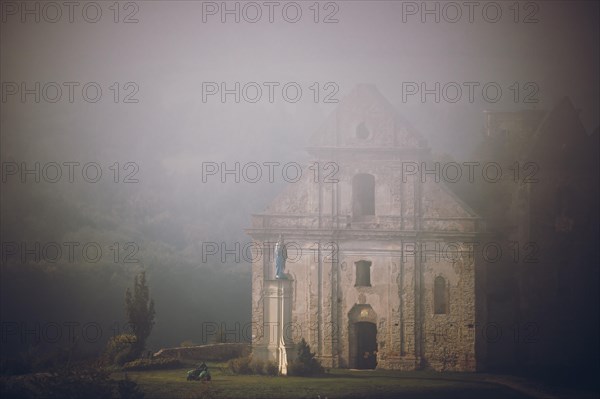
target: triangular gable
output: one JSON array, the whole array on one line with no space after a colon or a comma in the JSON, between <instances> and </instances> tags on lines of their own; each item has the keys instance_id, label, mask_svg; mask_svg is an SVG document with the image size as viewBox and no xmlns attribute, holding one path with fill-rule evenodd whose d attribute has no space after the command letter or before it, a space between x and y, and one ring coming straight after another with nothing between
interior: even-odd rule
<instances>
[{"instance_id":1,"label":"triangular gable","mask_svg":"<svg viewBox=\"0 0 600 399\"><path fill-rule=\"evenodd\" d=\"M373 84L360 84L349 93L311 138L311 145L315 147L344 147L367 148L380 147L417 148L423 148L425 140L414 128L411 124L399 115L395 109Z\"/></svg>"}]
</instances>

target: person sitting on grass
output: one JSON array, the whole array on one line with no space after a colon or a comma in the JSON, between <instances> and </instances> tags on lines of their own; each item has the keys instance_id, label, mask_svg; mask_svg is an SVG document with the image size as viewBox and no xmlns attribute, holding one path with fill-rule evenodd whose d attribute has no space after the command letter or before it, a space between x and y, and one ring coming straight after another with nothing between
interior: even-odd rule
<instances>
[{"instance_id":1,"label":"person sitting on grass","mask_svg":"<svg viewBox=\"0 0 600 399\"><path fill-rule=\"evenodd\" d=\"M204 362L200 365L199 369L201 370L200 376L199 374L199 379L204 382L209 381L211 381L211 376L207 366Z\"/></svg>"},{"instance_id":2,"label":"person sitting on grass","mask_svg":"<svg viewBox=\"0 0 600 399\"><path fill-rule=\"evenodd\" d=\"M207 366L203 361L197 368L188 372L187 380L199 380L204 382L209 381L211 381L211 376Z\"/></svg>"}]
</instances>

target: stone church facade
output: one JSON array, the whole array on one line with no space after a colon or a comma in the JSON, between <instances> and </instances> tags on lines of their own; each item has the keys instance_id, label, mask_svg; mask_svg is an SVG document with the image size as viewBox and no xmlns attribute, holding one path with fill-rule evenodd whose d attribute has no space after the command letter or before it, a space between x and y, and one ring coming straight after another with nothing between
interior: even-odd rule
<instances>
[{"instance_id":1,"label":"stone church facade","mask_svg":"<svg viewBox=\"0 0 600 399\"><path fill-rule=\"evenodd\" d=\"M398 369L411 370L428 367L438 370L475 371L485 357L483 338L485 299L480 290L483 271L472 243L480 240L482 223L477 215L431 175L423 177L410 168L432 159L426 142L372 85L358 85L339 105L313 137L308 151L312 158L305 166L300 180L287 186L262 214L253 215L252 226L247 230L256 248L261 248L264 256L256 257L252 265L252 292L253 352L260 353L268 344L265 321L267 287L274 280L273 245L282 234L287 246L288 258L285 271L290 283L291 325L285 327L287 340L296 343L303 337L325 367Z\"/></svg>"}]
</instances>

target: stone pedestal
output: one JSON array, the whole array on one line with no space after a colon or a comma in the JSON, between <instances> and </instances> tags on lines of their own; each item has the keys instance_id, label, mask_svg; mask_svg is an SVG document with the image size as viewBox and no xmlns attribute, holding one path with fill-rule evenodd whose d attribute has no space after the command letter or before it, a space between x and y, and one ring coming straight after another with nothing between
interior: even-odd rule
<instances>
[{"instance_id":1,"label":"stone pedestal","mask_svg":"<svg viewBox=\"0 0 600 399\"><path fill-rule=\"evenodd\" d=\"M278 365L280 374L287 375L287 370L288 364L296 357L296 348L291 339L292 335L292 297L291 293L292 285L292 280L282 279L264 281L263 298L263 335L261 340L253 346L253 357L265 361L271 361Z\"/></svg>"}]
</instances>

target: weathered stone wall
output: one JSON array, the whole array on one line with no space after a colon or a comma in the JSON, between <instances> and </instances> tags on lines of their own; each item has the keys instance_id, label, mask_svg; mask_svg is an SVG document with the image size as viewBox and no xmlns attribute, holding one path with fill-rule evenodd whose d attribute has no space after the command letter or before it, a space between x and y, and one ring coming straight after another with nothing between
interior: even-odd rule
<instances>
[{"instance_id":1,"label":"weathered stone wall","mask_svg":"<svg viewBox=\"0 0 600 399\"><path fill-rule=\"evenodd\" d=\"M424 263L423 284L424 312L423 316L424 340L424 359L428 365L437 370L470 371L475 371L475 326L476 322L475 311L475 292L474 265L473 258L465 246L465 254L454 262L442 259L438 261L432 259ZM443 277L448 285L448 291L449 310L447 314L434 314L434 279L439 276Z\"/></svg>"},{"instance_id":2,"label":"weathered stone wall","mask_svg":"<svg viewBox=\"0 0 600 399\"><path fill-rule=\"evenodd\" d=\"M465 249L478 233L478 217L446 188L432 177L425 183L419 174L402 174L403 162L421 162L427 154L414 130L398 116L375 89L360 86L351 98L343 103L315 137L317 147L311 149L315 159L306 165L300 181L289 185L269 206L264 214L253 216L253 226L247 231L263 249L267 241L274 242L281 233L294 248L288 251L287 273L293 281L292 319L294 341L304 337L326 367L355 367L356 351L355 323L363 321L374 323L377 329L377 367L408 370L426 366L441 370L474 370L476 365L475 329L477 325L475 263L472 253L458 257L440 250L446 246ZM374 178L375 215L353 215L353 178L358 174L371 174ZM263 324L262 299L263 280L273 278L272 256L264 256L253 264L253 323ZM436 276L443 276L448 284L449 313L437 315L433 311L433 282ZM371 286L356 286L356 261L371 261ZM363 122L370 134L365 140L356 138L354 128ZM335 165L333 175L322 172L315 177L315 165ZM438 254L428 257L422 253L423 247ZM262 337L255 337L252 344L259 345ZM299 259L295 258L299 248L303 252Z\"/></svg>"}]
</instances>

